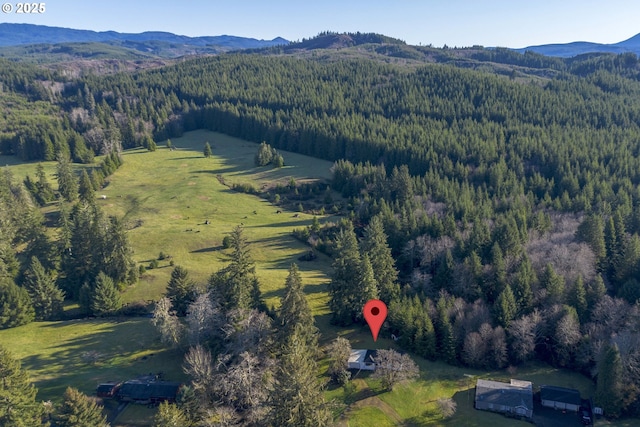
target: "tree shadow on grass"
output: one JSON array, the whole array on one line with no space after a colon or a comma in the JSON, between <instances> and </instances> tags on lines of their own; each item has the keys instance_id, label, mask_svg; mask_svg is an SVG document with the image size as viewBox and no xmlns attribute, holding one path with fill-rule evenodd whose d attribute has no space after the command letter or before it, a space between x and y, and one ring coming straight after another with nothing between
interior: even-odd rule
<instances>
[{"instance_id":1,"label":"tree shadow on grass","mask_svg":"<svg viewBox=\"0 0 640 427\"><path fill-rule=\"evenodd\" d=\"M92 394L99 382L111 380L121 380L147 373L168 370L166 361L160 361L158 355L165 352L159 341L157 333L146 319L111 318L103 320L77 320L47 324L42 327L60 329L60 334L52 334L49 343L39 343L38 353L22 358L22 366L30 372L39 391L39 396L56 399L62 396L67 386L74 386L86 393ZM147 357L135 357L140 353L144 353ZM63 332L64 327L70 328Z\"/></svg>"},{"instance_id":2,"label":"tree shadow on grass","mask_svg":"<svg viewBox=\"0 0 640 427\"><path fill-rule=\"evenodd\" d=\"M223 250L225 248L221 245L217 245L219 246L208 247L194 250L190 251L190 253L207 253L219 251Z\"/></svg>"}]
</instances>

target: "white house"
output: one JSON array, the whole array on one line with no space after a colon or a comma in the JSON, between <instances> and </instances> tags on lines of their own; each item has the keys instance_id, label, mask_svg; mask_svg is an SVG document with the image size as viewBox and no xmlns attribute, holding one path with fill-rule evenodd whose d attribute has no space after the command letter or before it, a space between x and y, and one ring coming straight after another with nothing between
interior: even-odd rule
<instances>
[{"instance_id":1,"label":"white house","mask_svg":"<svg viewBox=\"0 0 640 427\"><path fill-rule=\"evenodd\" d=\"M348 369L361 370L366 370L375 371L375 365L374 358L376 354L376 350L357 349L353 349L350 356L348 360Z\"/></svg>"}]
</instances>

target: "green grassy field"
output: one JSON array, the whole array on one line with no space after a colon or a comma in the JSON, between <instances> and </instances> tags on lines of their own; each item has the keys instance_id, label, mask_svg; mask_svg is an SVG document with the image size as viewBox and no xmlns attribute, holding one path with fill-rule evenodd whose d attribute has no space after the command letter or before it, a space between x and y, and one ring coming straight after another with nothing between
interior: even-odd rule
<instances>
[{"instance_id":1,"label":"green grassy field","mask_svg":"<svg viewBox=\"0 0 640 427\"><path fill-rule=\"evenodd\" d=\"M10 349L15 356L21 359L23 368L28 370L38 390L38 399L59 401L67 386L71 385L88 394L94 393L98 382L114 380L124 380L151 373L164 372L165 378L180 381L185 379L181 369L182 355L177 351L168 350L160 343L158 334L148 318L105 319L79 320L59 322L36 322L16 328L0 331L0 344Z\"/></svg>"},{"instance_id":2,"label":"green grassy field","mask_svg":"<svg viewBox=\"0 0 640 427\"><path fill-rule=\"evenodd\" d=\"M236 226L242 224L249 241L266 301L269 306L276 305L290 264L298 262L313 311L319 315L326 313L326 300L325 287L330 260L322 255L315 262L300 262L296 259L307 251L308 247L291 237L293 228L306 226L311 223L313 216L301 213L297 216L256 196L234 192L218 181L217 175L223 176L226 184L249 182L259 188L281 182L286 184L292 177L299 182L329 177L331 163L283 151L286 163L292 165L279 169L268 167L254 167L253 161L258 145L213 132L196 131L171 141L177 150L171 151L163 147L151 154L141 149L123 152L124 164L110 179L109 185L99 193L108 198L98 201L107 213L126 217L129 222L142 224L128 232L135 251L135 260L145 266L161 252L170 255L175 263L186 267L197 281L204 284L210 275L225 264L227 254L222 248L222 239ZM148 270L138 284L127 290L124 297L126 301L157 299L163 293L171 271L168 260L160 263L161 268ZM214 156L208 159L203 156L202 149L206 140L211 144Z\"/></svg>"}]
</instances>

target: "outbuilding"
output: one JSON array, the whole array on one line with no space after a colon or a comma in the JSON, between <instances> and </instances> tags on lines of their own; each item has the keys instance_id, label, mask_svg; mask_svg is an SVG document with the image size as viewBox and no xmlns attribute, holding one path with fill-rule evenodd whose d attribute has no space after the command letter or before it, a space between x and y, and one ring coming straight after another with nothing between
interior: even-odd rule
<instances>
[{"instance_id":1,"label":"outbuilding","mask_svg":"<svg viewBox=\"0 0 640 427\"><path fill-rule=\"evenodd\" d=\"M117 393L117 398L122 401L143 404L157 404L166 401L171 403L175 402L182 384L177 382L161 381L147 381L146 380L130 380L123 383Z\"/></svg>"},{"instance_id":2,"label":"outbuilding","mask_svg":"<svg viewBox=\"0 0 640 427\"><path fill-rule=\"evenodd\" d=\"M528 418L531 418L533 414L533 394L531 382L511 379L510 383L478 379L476 384L475 407L477 409L511 414Z\"/></svg>"},{"instance_id":3,"label":"outbuilding","mask_svg":"<svg viewBox=\"0 0 640 427\"><path fill-rule=\"evenodd\" d=\"M546 407L577 412L579 411L581 404L581 398L578 390L554 386L544 385L540 387L540 392L541 404Z\"/></svg>"}]
</instances>

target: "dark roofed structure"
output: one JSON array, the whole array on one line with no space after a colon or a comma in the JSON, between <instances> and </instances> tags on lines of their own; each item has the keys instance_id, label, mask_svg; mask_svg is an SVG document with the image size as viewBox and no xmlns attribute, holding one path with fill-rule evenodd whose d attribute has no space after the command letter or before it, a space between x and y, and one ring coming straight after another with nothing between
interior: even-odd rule
<instances>
[{"instance_id":1,"label":"dark roofed structure","mask_svg":"<svg viewBox=\"0 0 640 427\"><path fill-rule=\"evenodd\" d=\"M97 396L103 398L114 398L118 390L122 383L118 382L108 382L99 384L96 391Z\"/></svg>"},{"instance_id":2,"label":"dark roofed structure","mask_svg":"<svg viewBox=\"0 0 640 427\"><path fill-rule=\"evenodd\" d=\"M568 410L577 412L580 408L581 404L581 398L578 390L554 386L544 385L540 387L540 396L542 405L548 407L557 409Z\"/></svg>"},{"instance_id":3,"label":"dark roofed structure","mask_svg":"<svg viewBox=\"0 0 640 427\"><path fill-rule=\"evenodd\" d=\"M124 382L120 387L117 393L117 398L123 401L145 404L153 404L165 401L171 402L175 402L182 384L177 382L161 381L147 381L138 379Z\"/></svg>"},{"instance_id":4,"label":"dark roofed structure","mask_svg":"<svg viewBox=\"0 0 640 427\"><path fill-rule=\"evenodd\" d=\"M528 381L521 381L512 379L510 383L499 382L479 379L476 385L475 408L478 409L512 414L522 416L527 418L531 418L533 414L533 398L532 383Z\"/></svg>"}]
</instances>

